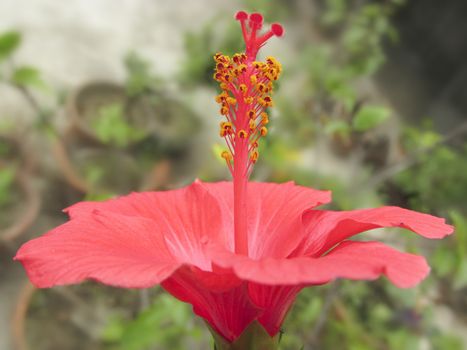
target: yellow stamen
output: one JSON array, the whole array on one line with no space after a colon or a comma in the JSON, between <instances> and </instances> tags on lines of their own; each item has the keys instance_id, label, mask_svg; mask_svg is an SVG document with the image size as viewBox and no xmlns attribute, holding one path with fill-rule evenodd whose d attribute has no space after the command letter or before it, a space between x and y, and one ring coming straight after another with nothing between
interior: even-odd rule
<instances>
[{"instance_id":1,"label":"yellow stamen","mask_svg":"<svg viewBox=\"0 0 467 350\"><path fill-rule=\"evenodd\" d=\"M240 139L244 139L248 137L248 135L246 131L242 129L243 130L239 130L238 132L238 136Z\"/></svg>"},{"instance_id":2,"label":"yellow stamen","mask_svg":"<svg viewBox=\"0 0 467 350\"><path fill-rule=\"evenodd\" d=\"M252 152L250 156L250 160L252 163L256 163L258 159L259 155L258 150L257 152L256 150Z\"/></svg>"},{"instance_id":3,"label":"yellow stamen","mask_svg":"<svg viewBox=\"0 0 467 350\"><path fill-rule=\"evenodd\" d=\"M253 97L248 97L244 99L245 104L249 104L248 105L253 103L254 100Z\"/></svg>"},{"instance_id":4,"label":"yellow stamen","mask_svg":"<svg viewBox=\"0 0 467 350\"><path fill-rule=\"evenodd\" d=\"M232 154L228 151L224 151L221 153L221 157L227 161L228 161L228 162L232 160L233 158Z\"/></svg>"}]
</instances>

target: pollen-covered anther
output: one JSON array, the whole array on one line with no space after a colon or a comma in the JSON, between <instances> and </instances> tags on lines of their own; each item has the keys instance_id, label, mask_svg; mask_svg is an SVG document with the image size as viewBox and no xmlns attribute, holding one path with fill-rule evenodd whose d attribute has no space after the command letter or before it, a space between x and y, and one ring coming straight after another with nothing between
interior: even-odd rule
<instances>
[{"instance_id":1,"label":"pollen-covered anther","mask_svg":"<svg viewBox=\"0 0 467 350\"><path fill-rule=\"evenodd\" d=\"M228 115L229 111L229 108L224 105L223 105L220 110L220 114L223 115Z\"/></svg>"},{"instance_id":2,"label":"pollen-covered anther","mask_svg":"<svg viewBox=\"0 0 467 350\"><path fill-rule=\"evenodd\" d=\"M238 53L234 55L232 59L236 64L241 64L245 62L247 57L246 56L244 53Z\"/></svg>"},{"instance_id":3,"label":"pollen-covered anther","mask_svg":"<svg viewBox=\"0 0 467 350\"><path fill-rule=\"evenodd\" d=\"M258 85L257 83L256 89L260 92L265 92L266 88L266 87L263 83L259 83Z\"/></svg>"},{"instance_id":4,"label":"pollen-covered anther","mask_svg":"<svg viewBox=\"0 0 467 350\"><path fill-rule=\"evenodd\" d=\"M229 96L227 92L224 91L215 97L215 101L218 103L222 103L226 101Z\"/></svg>"},{"instance_id":5,"label":"pollen-covered anther","mask_svg":"<svg viewBox=\"0 0 467 350\"><path fill-rule=\"evenodd\" d=\"M273 101L271 97L269 96L265 96L262 100L264 104L265 107L272 107L273 105Z\"/></svg>"},{"instance_id":6,"label":"pollen-covered anther","mask_svg":"<svg viewBox=\"0 0 467 350\"><path fill-rule=\"evenodd\" d=\"M252 109L248 111L248 115L249 119L255 119L256 117L256 111L253 109Z\"/></svg>"},{"instance_id":7,"label":"pollen-covered anther","mask_svg":"<svg viewBox=\"0 0 467 350\"><path fill-rule=\"evenodd\" d=\"M250 156L250 160L253 164L257 162L259 155L258 151L256 150L252 152L251 152Z\"/></svg>"},{"instance_id":8,"label":"pollen-covered anther","mask_svg":"<svg viewBox=\"0 0 467 350\"><path fill-rule=\"evenodd\" d=\"M255 120L250 120L249 123L249 128L251 132L254 132L256 128L257 125L256 124Z\"/></svg>"},{"instance_id":9,"label":"pollen-covered anther","mask_svg":"<svg viewBox=\"0 0 467 350\"><path fill-rule=\"evenodd\" d=\"M252 84L256 84L257 82L257 76L255 75L251 75L250 77L250 81Z\"/></svg>"},{"instance_id":10,"label":"pollen-covered anther","mask_svg":"<svg viewBox=\"0 0 467 350\"><path fill-rule=\"evenodd\" d=\"M227 97L226 100L226 102L230 105L235 105L237 101L235 98L231 97Z\"/></svg>"},{"instance_id":11,"label":"pollen-covered anther","mask_svg":"<svg viewBox=\"0 0 467 350\"><path fill-rule=\"evenodd\" d=\"M242 139L246 139L248 137L248 133L244 130L242 129L240 130L239 130L237 134L238 138Z\"/></svg>"},{"instance_id":12,"label":"pollen-covered anther","mask_svg":"<svg viewBox=\"0 0 467 350\"><path fill-rule=\"evenodd\" d=\"M223 75L221 73L217 72L213 75L214 80L215 80L219 82L223 81Z\"/></svg>"},{"instance_id":13,"label":"pollen-covered anther","mask_svg":"<svg viewBox=\"0 0 467 350\"><path fill-rule=\"evenodd\" d=\"M264 63L259 61L255 61L254 63L253 61L253 65L256 69L261 70L263 69Z\"/></svg>"},{"instance_id":14,"label":"pollen-covered anther","mask_svg":"<svg viewBox=\"0 0 467 350\"><path fill-rule=\"evenodd\" d=\"M214 56L214 60L217 62L225 62L227 61L225 56L221 53L216 53Z\"/></svg>"},{"instance_id":15,"label":"pollen-covered anther","mask_svg":"<svg viewBox=\"0 0 467 350\"><path fill-rule=\"evenodd\" d=\"M264 127L261 127L260 131L260 135L264 137L265 136L267 135L268 131L268 129L267 128L263 126Z\"/></svg>"},{"instance_id":16,"label":"pollen-covered anther","mask_svg":"<svg viewBox=\"0 0 467 350\"><path fill-rule=\"evenodd\" d=\"M237 66L238 71L241 73L245 73L247 70L247 66L245 64L241 64Z\"/></svg>"},{"instance_id":17,"label":"pollen-covered anther","mask_svg":"<svg viewBox=\"0 0 467 350\"><path fill-rule=\"evenodd\" d=\"M216 69L219 71L224 69L228 67L224 64L226 63L220 62L219 61L216 65Z\"/></svg>"},{"instance_id":18,"label":"pollen-covered anther","mask_svg":"<svg viewBox=\"0 0 467 350\"><path fill-rule=\"evenodd\" d=\"M220 137L225 137L225 136L233 134L233 126L231 122L221 122L220 125L220 129L219 133Z\"/></svg>"},{"instance_id":19,"label":"pollen-covered anther","mask_svg":"<svg viewBox=\"0 0 467 350\"><path fill-rule=\"evenodd\" d=\"M239 90L244 94L246 93L247 89L247 85L245 84L240 84L239 86Z\"/></svg>"},{"instance_id":20,"label":"pollen-covered anther","mask_svg":"<svg viewBox=\"0 0 467 350\"><path fill-rule=\"evenodd\" d=\"M254 98L250 96L251 97L246 97L244 100L245 104L249 105L253 103L254 102Z\"/></svg>"},{"instance_id":21,"label":"pollen-covered anther","mask_svg":"<svg viewBox=\"0 0 467 350\"><path fill-rule=\"evenodd\" d=\"M227 161L228 162L230 162L233 158L232 154L228 151L225 150L221 152L221 157Z\"/></svg>"},{"instance_id":22,"label":"pollen-covered anther","mask_svg":"<svg viewBox=\"0 0 467 350\"><path fill-rule=\"evenodd\" d=\"M220 123L221 130L222 129L223 129L230 133L232 132L233 128L233 126L231 122L224 122L226 121Z\"/></svg>"},{"instance_id":23,"label":"pollen-covered anther","mask_svg":"<svg viewBox=\"0 0 467 350\"><path fill-rule=\"evenodd\" d=\"M269 118L266 112L262 112L264 113L261 113L261 121L262 125L267 125L269 122Z\"/></svg>"}]
</instances>

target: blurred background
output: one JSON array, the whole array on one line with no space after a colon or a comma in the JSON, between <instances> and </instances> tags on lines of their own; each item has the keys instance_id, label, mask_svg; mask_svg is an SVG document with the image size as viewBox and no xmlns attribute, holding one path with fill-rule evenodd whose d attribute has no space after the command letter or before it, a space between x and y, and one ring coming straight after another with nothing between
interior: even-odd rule
<instances>
[{"instance_id":1,"label":"blurred background","mask_svg":"<svg viewBox=\"0 0 467 350\"><path fill-rule=\"evenodd\" d=\"M190 183L197 177L210 182L230 177L218 154L223 145L217 130L219 119L214 99L217 89L212 78L214 52L231 54L242 49L241 33L232 15L239 9L262 12L268 22L281 22L286 30L286 38L270 40L262 55L275 55L285 69L277 89L269 136L264 139L253 180L281 182L291 180L303 185L333 191L334 201L330 208L344 210L381 205L397 205L445 217L456 226L456 234L441 241L429 242L397 229L377 230L368 234L399 248L427 256L433 272L417 289L399 290L383 279L373 282L338 281L330 285L304 289L284 325L281 350L308 349L380 349L461 350L467 348L467 60L467 3L463 0L373 0L237 0L233 1L91 0L58 2L51 0L1 0L0 13L0 350L91 350L210 349L210 336L201 321L193 316L189 306L173 299L158 288L147 290L121 290L92 283L37 291L30 286L20 265L11 260L20 244L67 220L61 210L80 200L100 200L131 191L173 189Z\"/></svg>"}]
</instances>

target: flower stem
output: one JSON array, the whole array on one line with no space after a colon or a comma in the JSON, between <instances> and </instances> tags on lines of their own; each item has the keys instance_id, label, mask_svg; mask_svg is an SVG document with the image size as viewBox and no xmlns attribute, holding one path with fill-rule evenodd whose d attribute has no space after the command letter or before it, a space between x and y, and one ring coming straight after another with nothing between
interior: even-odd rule
<instances>
[{"instance_id":1,"label":"flower stem","mask_svg":"<svg viewBox=\"0 0 467 350\"><path fill-rule=\"evenodd\" d=\"M235 341L231 342L228 341L208 326L214 339L214 350L279 350L279 336L277 335L272 338L257 321L253 321Z\"/></svg>"},{"instance_id":2,"label":"flower stem","mask_svg":"<svg viewBox=\"0 0 467 350\"><path fill-rule=\"evenodd\" d=\"M247 219L247 202L248 178L246 175L246 168L248 164L248 145L247 140L240 140L235 145L234 168L233 178L234 202L234 220L235 242L235 252L238 254L248 255L248 242Z\"/></svg>"}]
</instances>

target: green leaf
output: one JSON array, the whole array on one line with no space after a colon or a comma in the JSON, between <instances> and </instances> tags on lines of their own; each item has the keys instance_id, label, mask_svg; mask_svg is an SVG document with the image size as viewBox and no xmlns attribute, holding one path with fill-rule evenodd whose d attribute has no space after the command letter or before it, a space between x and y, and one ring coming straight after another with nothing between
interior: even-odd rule
<instances>
[{"instance_id":1,"label":"green leaf","mask_svg":"<svg viewBox=\"0 0 467 350\"><path fill-rule=\"evenodd\" d=\"M352 125L355 130L362 132L367 131L377 126L387 119L390 114L390 110L382 106L371 105L369 106L364 106L358 111L353 120Z\"/></svg>"},{"instance_id":2,"label":"green leaf","mask_svg":"<svg viewBox=\"0 0 467 350\"><path fill-rule=\"evenodd\" d=\"M45 85L40 76L40 72L36 68L29 66L21 66L14 71L11 79L13 83L25 87L29 86L40 87L44 87Z\"/></svg>"},{"instance_id":3,"label":"green leaf","mask_svg":"<svg viewBox=\"0 0 467 350\"><path fill-rule=\"evenodd\" d=\"M329 122L328 122L325 127L325 132L328 134L332 134L349 135L350 131L350 128L348 123L342 120L334 120Z\"/></svg>"},{"instance_id":4,"label":"green leaf","mask_svg":"<svg viewBox=\"0 0 467 350\"><path fill-rule=\"evenodd\" d=\"M21 41L21 34L15 31L10 31L4 33L0 35L0 61L5 59L6 58L7 58L16 50L19 45Z\"/></svg>"},{"instance_id":5,"label":"green leaf","mask_svg":"<svg viewBox=\"0 0 467 350\"><path fill-rule=\"evenodd\" d=\"M104 143L116 145L118 147L127 147L130 143L140 141L147 135L146 131L129 124L124 113L124 106L117 103L101 107L91 125L98 138Z\"/></svg>"}]
</instances>

